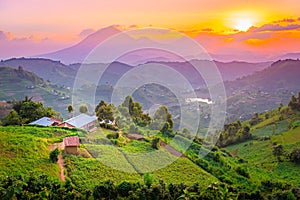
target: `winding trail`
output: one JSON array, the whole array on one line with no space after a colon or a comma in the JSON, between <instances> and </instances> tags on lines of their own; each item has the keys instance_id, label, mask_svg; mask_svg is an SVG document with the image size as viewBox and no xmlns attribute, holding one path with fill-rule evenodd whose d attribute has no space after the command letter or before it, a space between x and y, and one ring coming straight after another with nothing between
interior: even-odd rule
<instances>
[{"instance_id":1,"label":"winding trail","mask_svg":"<svg viewBox=\"0 0 300 200\"><path fill-rule=\"evenodd\" d=\"M59 176L62 181L65 182L65 176L64 172L65 170L64 166L64 162L61 152L58 156L58 159L57 164L59 165L60 169L60 176ZM61 143L55 143L51 145L48 147L50 151L56 148L58 148L60 150L64 150L64 146L62 141Z\"/></svg>"},{"instance_id":2,"label":"winding trail","mask_svg":"<svg viewBox=\"0 0 300 200\"><path fill-rule=\"evenodd\" d=\"M186 157L185 155L175 149L164 142L162 141L160 141L160 146L165 148L168 152L177 157Z\"/></svg>"}]
</instances>

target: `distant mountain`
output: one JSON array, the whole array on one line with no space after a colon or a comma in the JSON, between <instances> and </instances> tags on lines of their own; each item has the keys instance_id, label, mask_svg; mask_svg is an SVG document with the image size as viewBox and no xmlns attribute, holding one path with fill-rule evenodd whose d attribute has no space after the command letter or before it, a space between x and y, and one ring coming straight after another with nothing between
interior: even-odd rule
<instances>
[{"instance_id":1,"label":"distant mountain","mask_svg":"<svg viewBox=\"0 0 300 200\"><path fill-rule=\"evenodd\" d=\"M289 59L289 60L278 61L273 63L270 67L243 78L233 81L229 81L225 82L225 86L227 95L227 112L229 121L233 121L239 119L245 120L251 118L254 113L258 112L262 112L276 108L281 103L286 104L289 102L291 94L297 94L300 90L300 60L293 60Z\"/></svg>"},{"instance_id":2,"label":"distant mountain","mask_svg":"<svg viewBox=\"0 0 300 200\"><path fill-rule=\"evenodd\" d=\"M9 60L1 61L0 63L0 67L4 67L7 66L15 68L17 68L20 66L25 70L35 73L46 81L48 80L54 83L69 86L69 87L73 86L74 78L76 74L77 71L70 67L61 63L62 62L47 59L33 58L14 58Z\"/></svg>"},{"instance_id":3,"label":"distant mountain","mask_svg":"<svg viewBox=\"0 0 300 200\"><path fill-rule=\"evenodd\" d=\"M269 67L263 70L248 76L232 82L227 83L229 90L233 91L242 90L256 91L258 90L271 92L275 92L279 90L292 90L290 91L296 90L296 91L300 90L300 60L286 59L288 60L279 61L275 62Z\"/></svg>"},{"instance_id":4,"label":"distant mountain","mask_svg":"<svg viewBox=\"0 0 300 200\"><path fill-rule=\"evenodd\" d=\"M300 59L300 53L289 53L282 55L275 58L275 60L279 60L294 59Z\"/></svg>"},{"instance_id":5,"label":"distant mountain","mask_svg":"<svg viewBox=\"0 0 300 200\"><path fill-rule=\"evenodd\" d=\"M58 60L66 64L78 63L82 63L89 53L100 43L106 39L116 34L122 32L115 26L111 26L104 28L97 31L88 36L77 44L68 48L63 49L58 51L46 54L34 56L36 57L45 58L54 60Z\"/></svg>"}]
</instances>

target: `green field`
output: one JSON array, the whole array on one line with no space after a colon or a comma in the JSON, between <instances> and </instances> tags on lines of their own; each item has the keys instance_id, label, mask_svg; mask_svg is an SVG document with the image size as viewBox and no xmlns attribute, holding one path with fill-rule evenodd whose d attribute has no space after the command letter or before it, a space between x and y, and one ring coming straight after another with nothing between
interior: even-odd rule
<instances>
[{"instance_id":1,"label":"green field","mask_svg":"<svg viewBox=\"0 0 300 200\"><path fill-rule=\"evenodd\" d=\"M33 172L45 173L56 178L59 174L59 167L55 164L50 163L49 158L49 152L48 146L54 142L61 141L64 136L68 135L72 135L76 132L66 130L59 128L44 128L25 126L18 126L2 127L0 126L0 169L0 176L14 175L19 174L28 174L32 171Z\"/></svg>"},{"instance_id":2,"label":"green field","mask_svg":"<svg viewBox=\"0 0 300 200\"><path fill-rule=\"evenodd\" d=\"M125 146L118 147L113 145L93 144L85 144L84 147L97 159L85 159L72 156L67 156L66 161L72 164L67 164L68 174L72 180L82 187L85 188L93 188L99 179L104 180L112 180L117 183L121 182L122 180L133 181L139 181L143 180L143 174L149 171L151 176L153 176L155 182L158 183L161 178L168 184L171 183L181 183L183 182L189 185L199 182L201 186L206 186L213 182L218 181L215 177L205 171L186 158L178 158L172 155L167 151L162 148L159 150L154 150L151 146L151 142L130 140L132 141L127 141ZM105 139L107 135L114 132L104 129L100 130L88 134L86 138L89 138L89 141L96 141L100 139ZM78 177L87 177L83 179L89 181L83 181Z\"/></svg>"}]
</instances>

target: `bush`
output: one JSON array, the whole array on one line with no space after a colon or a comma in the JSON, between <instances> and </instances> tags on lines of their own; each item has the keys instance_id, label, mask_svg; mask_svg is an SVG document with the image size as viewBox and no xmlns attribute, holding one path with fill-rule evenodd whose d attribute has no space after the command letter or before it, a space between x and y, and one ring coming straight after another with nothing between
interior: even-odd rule
<instances>
[{"instance_id":1,"label":"bush","mask_svg":"<svg viewBox=\"0 0 300 200\"><path fill-rule=\"evenodd\" d=\"M115 187L112 181L109 180L99 185L94 188L93 195L94 199L116 199L117 195Z\"/></svg>"},{"instance_id":2,"label":"bush","mask_svg":"<svg viewBox=\"0 0 300 200\"><path fill-rule=\"evenodd\" d=\"M151 185L154 181L152 176L148 173L146 173L143 178L144 180L144 184L149 187L151 186Z\"/></svg>"},{"instance_id":3,"label":"bush","mask_svg":"<svg viewBox=\"0 0 300 200\"><path fill-rule=\"evenodd\" d=\"M293 149L293 150L289 155L289 157L290 161L300 164L300 148L297 148Z\"/></svg>"},{"instance_id":4,"label":"bush","mask_svg":"<svg viewBox=\"0 0 300 200\"><path fill-rule=\"evenodd\" d=\"M116 131L118 131L118 127L114 126L114 125L106 123L100 123L100 127L111 130Z\"/></svg>"},{"instance_id":5,"label":"bush","mask_svg":"<svg viewBox=\"0 0 300 200\"><path fill-rule=\"evenodd\" d=\"M129 193L132 189L133 188L131 183L124 181L123 182L119 184L116 188L118 194L122 197L128 197L129 195Z\"/></svg>"},{"instance_id":6,"label":"bush","mask_svg":"<svg viewBox=\"0 0 300 200\"><path fill-rule=\"evenodd\" d=\"M250 178L249 174L245 168L238 166L240 167L237 167L236 171L238 174L247 178Z\"/></svg>"},{"instance_id":7,"label":"bush","mask_svg":"<svg viewBox=\"0 0 300 200\"><path fill-rule=\"evenodd\" d=\"M119 133L117 132L109 134L106 136L108 139L118 139L119 137Z\"/></svg>"},{"instance_id":8,"label":"bush","mask_svg":"<svg viewBox=\"0 0 300 200\"><path fill-rule=\"evenodd\" d=\"M49 158L52 163L56 163L58 160L59 151L58 148L56 148L50 152Z\"/></svg>"},{"instance_id":9,"label":"bush","mask_svg":"<svg viewBox=\"0 0 300 200\"><path fill-rule=\"evenodd\" d=\"M158 138L154 138L152 141L152 146L151 144L152 148L153 148L158 150L160 146L160 139Z\"/></svg>"}]
</instances>

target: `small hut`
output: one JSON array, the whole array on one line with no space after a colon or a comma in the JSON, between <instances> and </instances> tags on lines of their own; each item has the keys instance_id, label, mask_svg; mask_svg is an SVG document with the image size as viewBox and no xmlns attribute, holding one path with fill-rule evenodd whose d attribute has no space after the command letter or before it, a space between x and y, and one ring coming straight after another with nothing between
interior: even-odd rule
<instances>
[{"instance_id":1,"label":"small hut","mask_svg":"<svg viewBox=\"0 0 300 200\"><path fill-rule=\"evenodd\" d=\"M72 137L68 137L64 138L63 142L64 144L65 153L70 154L76 154L74 155L78 154L78 146L80 145L79 141L79 137L77 136L70 136Z\"/></svg>"}]
</instances>

